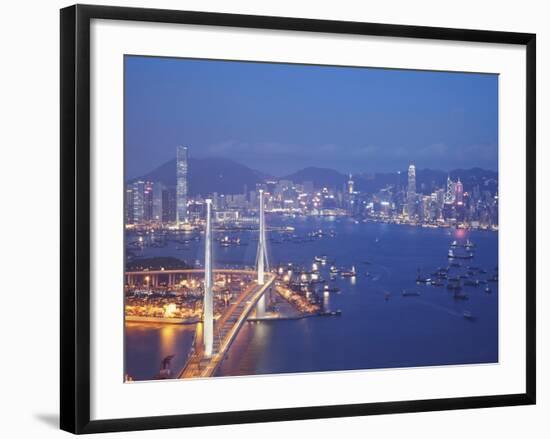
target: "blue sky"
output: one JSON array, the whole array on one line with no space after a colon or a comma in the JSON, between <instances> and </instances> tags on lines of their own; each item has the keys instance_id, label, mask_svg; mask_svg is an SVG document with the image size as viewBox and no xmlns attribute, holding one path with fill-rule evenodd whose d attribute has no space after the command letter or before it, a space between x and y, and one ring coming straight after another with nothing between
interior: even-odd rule
<instances>
[{"instance_id":1,"label":"blue sky","mask_svg":"<svg viewBox=\"0 0 550 439\"><path fill-rule=\"evenodd\" d=\"M226 157L275 176L282 176L307 166L329 167L342 172L383 172L404 170L412 160L418 167L446 170L478 166L496 171L498 166L498 75L318 66L125 56L125 143L127 176L131 178L145 173L174 157L176 145L185 144L193 157Z\"/></svg>"}]
</instances>

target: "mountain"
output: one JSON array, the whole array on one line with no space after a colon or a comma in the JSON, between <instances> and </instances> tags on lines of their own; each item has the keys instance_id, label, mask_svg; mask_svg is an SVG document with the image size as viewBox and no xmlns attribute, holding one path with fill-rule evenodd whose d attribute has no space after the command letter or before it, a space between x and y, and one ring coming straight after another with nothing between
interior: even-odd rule
<instances>
[{"instance_id":1,"label":"mountain","mask_svg":"<svg viewBox=\"0 0 550 439\"><path fill-rule=\"evenodd\" d=\"M188 173L189 195L207 194L215 192L230 194L234 194L243 193L246 185L249 191L254 189L257 183L261 183L269 176L228 159L218 158L210 158L200 159L191 157L188 161ZM131 180L134 181L138 179L156 181L160 182L167 186L176 186L176 159L172 159L150 172L138 178Z\"/></svg>"},{"instance_id":2,"label":"mountain","mask_svg":"<svg viewBox=\"0 0 550 439\"><path fill-rule=\"evenodd\" d=\"M307 167L284 177L281 179L289 180L301 184L307 181L313 182L314 187L319 188L325 187L341 189L345 185L348 178L347 176L331 169L314 167Z\"/></svg>"},{"instance_id":3,"label":"mountain","mask_svg":"<svg viewBox=\"0 0 550 439\"><path fill-rule=\"evenodd\" d=\"M429 194L437 188L446 187L447 178L448 176L455 182L460 178L465 191L471 191L477 185L483 190L488 190L492 193L496 193L498 189L498 172L487 170L479 168L473 168L469 169L458 169L447 172L438 170L426 169L416 169L416 189L418 193ZM402 187L406 187L408 183L408 172L405 170L398 173L362 174L354 176L355 186L357 190L368 192L375 192L384 187L391 185L398 185Z\"/></svg>"},{"instance_id":4,"label":"mountain","mask_svg":"<svg viewBox=\"0 0 550 439\"><path fill-rule=\"evenodd\" d=\"M243 193L245 186L250 190L254 190L257 184L273 177L228 159L220 158L207 158L203 159L189 158L188 167L189 192L191 196L200 194L205 195L215 192L229 194ZM416 169L416 187L418 193L429 194L436 188L445 187L448 175L455 182L459 177L466 191L471 191L476 184L483 190L488 190L492 193L496 193L498 189L498 172L473 167L470 169L458 169L448 172L429 169ZM316 188L328 187L333 189L342 190L348 180L349 176L332 169L315 167L307 167L291 174L275 179L283 179L302 184L307 181L311 181ZM407 169L397 173L353 174L354 188L360 192L373 193L391 185L403 188L407 186ZM176 160L173 159L139 178L143 180L159 181L168 186L176 186Z\"/></svg>"}]
</instances>

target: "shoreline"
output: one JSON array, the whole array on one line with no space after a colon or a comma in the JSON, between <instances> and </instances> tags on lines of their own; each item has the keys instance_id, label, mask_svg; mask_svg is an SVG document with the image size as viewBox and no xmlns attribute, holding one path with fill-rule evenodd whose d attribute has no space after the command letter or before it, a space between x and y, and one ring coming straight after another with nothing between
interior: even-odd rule
<instances>
[{"instance_id":1,"label":"shoreline","mask_svg":"<svg viewBox=\"0 0 550 439\"><path fill-rule=\"evenodd\" d=\"M186 325L193 325L201 322L201 320L196 318L192 319L172 318L159 317L139 316L125 316L125 322L134 323L148 323L163 324Z\"/></svg>"}]
</instances>

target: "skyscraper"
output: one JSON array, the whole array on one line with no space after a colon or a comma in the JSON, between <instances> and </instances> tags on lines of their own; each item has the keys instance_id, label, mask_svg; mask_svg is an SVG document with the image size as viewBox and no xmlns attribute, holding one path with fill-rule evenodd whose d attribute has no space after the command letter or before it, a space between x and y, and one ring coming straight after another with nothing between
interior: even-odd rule
<instances>
[{"instance_id":1,"label":"skyscraper","mask_svg":"<svg viewBox=\"0 0 550 439\"><path fill-rule=\"evenodd\" d=\"M455 185L450 178L450 176L448 176L447 181L447 186L445 198L445 202L446 204L450 204L454 203L455 199Z\"/></svg>"},{"instance_id":2,"label":"skyscraper","mask_svg":"<svg viewBox=\"0 0 550 439\"><path fill-rule=\"evenodd\" d=\"M352 174L349 174L349 178L347 184L347 190L349 195L352 195L354 191L354 182L352 176Z\"/></svg>"},{"instance_id":3,"label":"skyscraper","mask_svg":"<svg viewBox=\"0 0 550 439\"><path fill-rule=\"evenodd\" d=\"M187 222L187 207L188 185L188 148L185 146L177 146L176 167L177 186L176 190L177 194L177 198L176 221L178 225L182 222Z\"/></svg>"},{"instance_id":4,"label":"skyscraper","mask_svg":"<svg viewBox=\"0 0 550 439\"><path fill-rule=\"evenodd\" d=\"M167 187L162 192L162 221L165 223L174 223L176 220L176 213L177 209L176 202L176 187Z\"/></svg>"},{"instance_id":5,"label":"skyscraper","mask_svg":"<svg viewBox=\"0 0 550 439\"><path fill-rule=\"evenodd\" d=\"M151 219L155 222L159 223L163 221L163 192L164 188L161 182L154 182L152 190L152 217Z\"/></svg>"},{"instance_id":6,"label":"skyscraper","mask_svg":"<svg viewBox=\"0 0 550 439\"><path fill-rule=\"evenodd\" d=\"M145 190L145 182L141 180L137 180L132 185L132 190L133 202L131 203L133 211L132 216L133 222L136 224L142 224L145 220L145 198L144 194Z\"/></svg>"},{"instance_id":7,"label":"skyscraper","mask_svg":"<svg viewBox=\"0 0 550 439\"><path fill-rule=\"evenodd\" d=\"M415 215L416 196L416 173L414 164L410 163L408 170L408 176L407 199L407 213L410 219Z\"/></svg>"},{"instance_id":8,"label":"skyscraper","mask_svg":"<svg viewBox=\"0 0 550 439\"><path fill-rule=\"evenodd\" d=\"M457 204L463 204L464 197L463 196L463 185L459 177L458 180L454 186L455 192L455 200Z\"/></svg>"},{"instance_id":9,"label":"skyscraper","mask_svg":"<svg viewBox=\"0 0 550 439\"><path fill-rule=\"evenodd\" d=\"M134 222L133 217L134 212L133 211L134 201L133 188L133 184L129 184L126 186L125 199L125 222L128 226L128 224L132 224Z\"/></svg>"}]
</instances>

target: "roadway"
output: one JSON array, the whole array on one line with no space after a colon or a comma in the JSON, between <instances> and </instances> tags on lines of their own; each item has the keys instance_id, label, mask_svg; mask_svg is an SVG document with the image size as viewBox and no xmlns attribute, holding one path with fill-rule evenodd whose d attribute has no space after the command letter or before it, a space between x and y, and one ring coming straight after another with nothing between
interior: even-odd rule
<instances>
[{"instance_id":1,"label":"roadway","mask_svg":"<svg viewBox=\"0 0 550 439\"><path fill-rule=\"evenodd\" d=\"M272 273L266 273L266 279L264 285L259 285L253 284L246 288L214 324L214 345L213 349L214 353L210 358L204 358L203 351L202 331L197 331L197 336L195 340L195 348L187 362L179 374L177 378L193 378L213 376L215 372L225 357L228 350L246 319L260 298L274 283L275 277ZM230 271L235 273L255 275L255 272L244 270L218 270L223 272Z\"/></svg>"}]
</instances>

